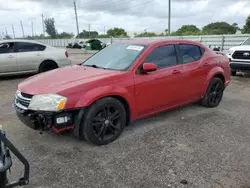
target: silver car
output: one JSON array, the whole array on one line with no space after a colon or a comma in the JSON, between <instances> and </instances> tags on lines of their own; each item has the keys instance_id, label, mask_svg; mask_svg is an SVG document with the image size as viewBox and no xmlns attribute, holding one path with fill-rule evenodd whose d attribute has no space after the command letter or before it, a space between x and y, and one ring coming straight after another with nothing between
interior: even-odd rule
<instances>
[{"instance_id":1,"label":"silver car","mask_svg":"<svg viewBox=\"0 0 250 188\"><path fill-rule=\"evenodd\" d=\"M5 40L0 42L0 76L7 75L12 75L32 73L39 73L51 70L57 68L71 65L71 62L68 58L68 52L64 49L57 48L47 45L35 41L29 40Z\"/></svg>"}]
</instances>

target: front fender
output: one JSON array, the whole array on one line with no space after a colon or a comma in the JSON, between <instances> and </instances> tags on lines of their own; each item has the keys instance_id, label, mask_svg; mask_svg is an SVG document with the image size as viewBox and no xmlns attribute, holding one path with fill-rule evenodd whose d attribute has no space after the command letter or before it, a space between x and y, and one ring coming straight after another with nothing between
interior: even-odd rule
<instances>
[{"instance_id":1,"label":"front fender","mask_svg":"<svg viewBox=\"0 0 250 188\"><path fill-rule=\"evenodd\" d=\"M205 86L203 90L203 94L205 95L207 89L209 85L209 84L213 77L216 77L214 76L220 74L224 75L224 71L222 67L217 66L217 67L212 68L208 74L205 81Z\"/></svg>"},{"instance_id":2,"label":"front fender","mask_svg":"<svg viewBox=\"0 0 250 188\"><path fill-rule=\"evenodd\" d=\"M83 94L75 106L76 108L87 107L94 103L97 100L105 97L112 96L118 96L124 98L127 102L129 106L131 115L134 114L135 107L135 103L133 93L130 92L125 88L113 85L109 85L107 86L103 86L95 88L92 89Z\"/></svg>"}]
</instances>

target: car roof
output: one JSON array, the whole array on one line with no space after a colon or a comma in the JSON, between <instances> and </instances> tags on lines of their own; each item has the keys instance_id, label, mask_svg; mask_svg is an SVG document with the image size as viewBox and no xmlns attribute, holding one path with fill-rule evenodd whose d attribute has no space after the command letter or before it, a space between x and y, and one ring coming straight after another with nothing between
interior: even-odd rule
<instances>
[{"instance_id":1,"label":"car roof","mask_svg":"<svg viewBox=\"0 0 250 188\"><path fill-rule=\"evenodd\" d=\"M203 46L202 44L191 40L177 39L134 39L130 40L126 40L116 41L114 42L128 44L146 45L151 45L158 44L166 42L182 42L192 44L198 44Z\"/></svg>"},{"instance_id":2,"label":"car roof","mask_svg":"<svg viewBox=\"0 0 250 188\"><path fill-rule=\"evenodd\" d=\"M20 39L5 39L7 40L3 39L5 40L0 40L0 43L9 42L27 42L36 44L40 44L46 46L47 46L47 45L34 40L30 40Z\"/></svg>"}]
</instances>

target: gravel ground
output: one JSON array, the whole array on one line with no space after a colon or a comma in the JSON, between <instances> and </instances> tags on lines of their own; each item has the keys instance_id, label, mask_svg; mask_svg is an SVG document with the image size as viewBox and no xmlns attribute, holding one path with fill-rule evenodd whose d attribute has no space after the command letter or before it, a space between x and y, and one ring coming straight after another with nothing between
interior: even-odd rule
<instances>
[{"instance_id":1,"label":"gravel ground","mask_svg":"<svg viewBox=\"0 0 250 188\"><path fill-rule=\"evenodd\" d=\"M17 118L11 104L17 85L24 77L5 78L0 81L0 106L0 124L3 124L9 138L15 145L27 158L31 164L30 184L28 188L73 188L80 187L95 188L99 187L116 188L150 188L154 187L203 188L211 187L216 188L227 188L231 187L240 188L250 188L250 182L250 128L249 121L250 93L249 76L239 76L233 78L231 84L226 90L222 102L217 108L211 109L204 108L196 104L192 104L135 122L127 128L118 140L106 146L93 146L83 141L80 141L68 134L56 135L50 131L41 135L22 124ZM23 167L14 157L11 179L20 178Z\"/></svg>"}]
</instances>

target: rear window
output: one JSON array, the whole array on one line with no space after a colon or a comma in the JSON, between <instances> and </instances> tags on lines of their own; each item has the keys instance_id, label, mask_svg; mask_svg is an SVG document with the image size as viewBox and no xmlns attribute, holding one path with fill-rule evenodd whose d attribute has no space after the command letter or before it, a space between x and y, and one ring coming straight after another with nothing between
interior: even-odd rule
<instances>
[{"instance_id":1,"label":"rear window","mask_svg":"<svg viewBox=\"0 0 250 188\"><path fill-rule=\"evenodd\" d=\"M199 46L190 44L180 44L179 46L182 54L183 62L184 63L188 63L196 61L200 59L203 54L201 48Z\"/></svg>"},{"instance_id":2,"label":"rear window","mask_svg":"<svg viewBox=\"0 0 250 188\"><path fill-rule=\"evenodd\" d=\"M44 51L46 47L46 46L38 44L26 42L22 42L18 43L18 52L25 52L40 51Z\"/></svg>"}]
</instances>

